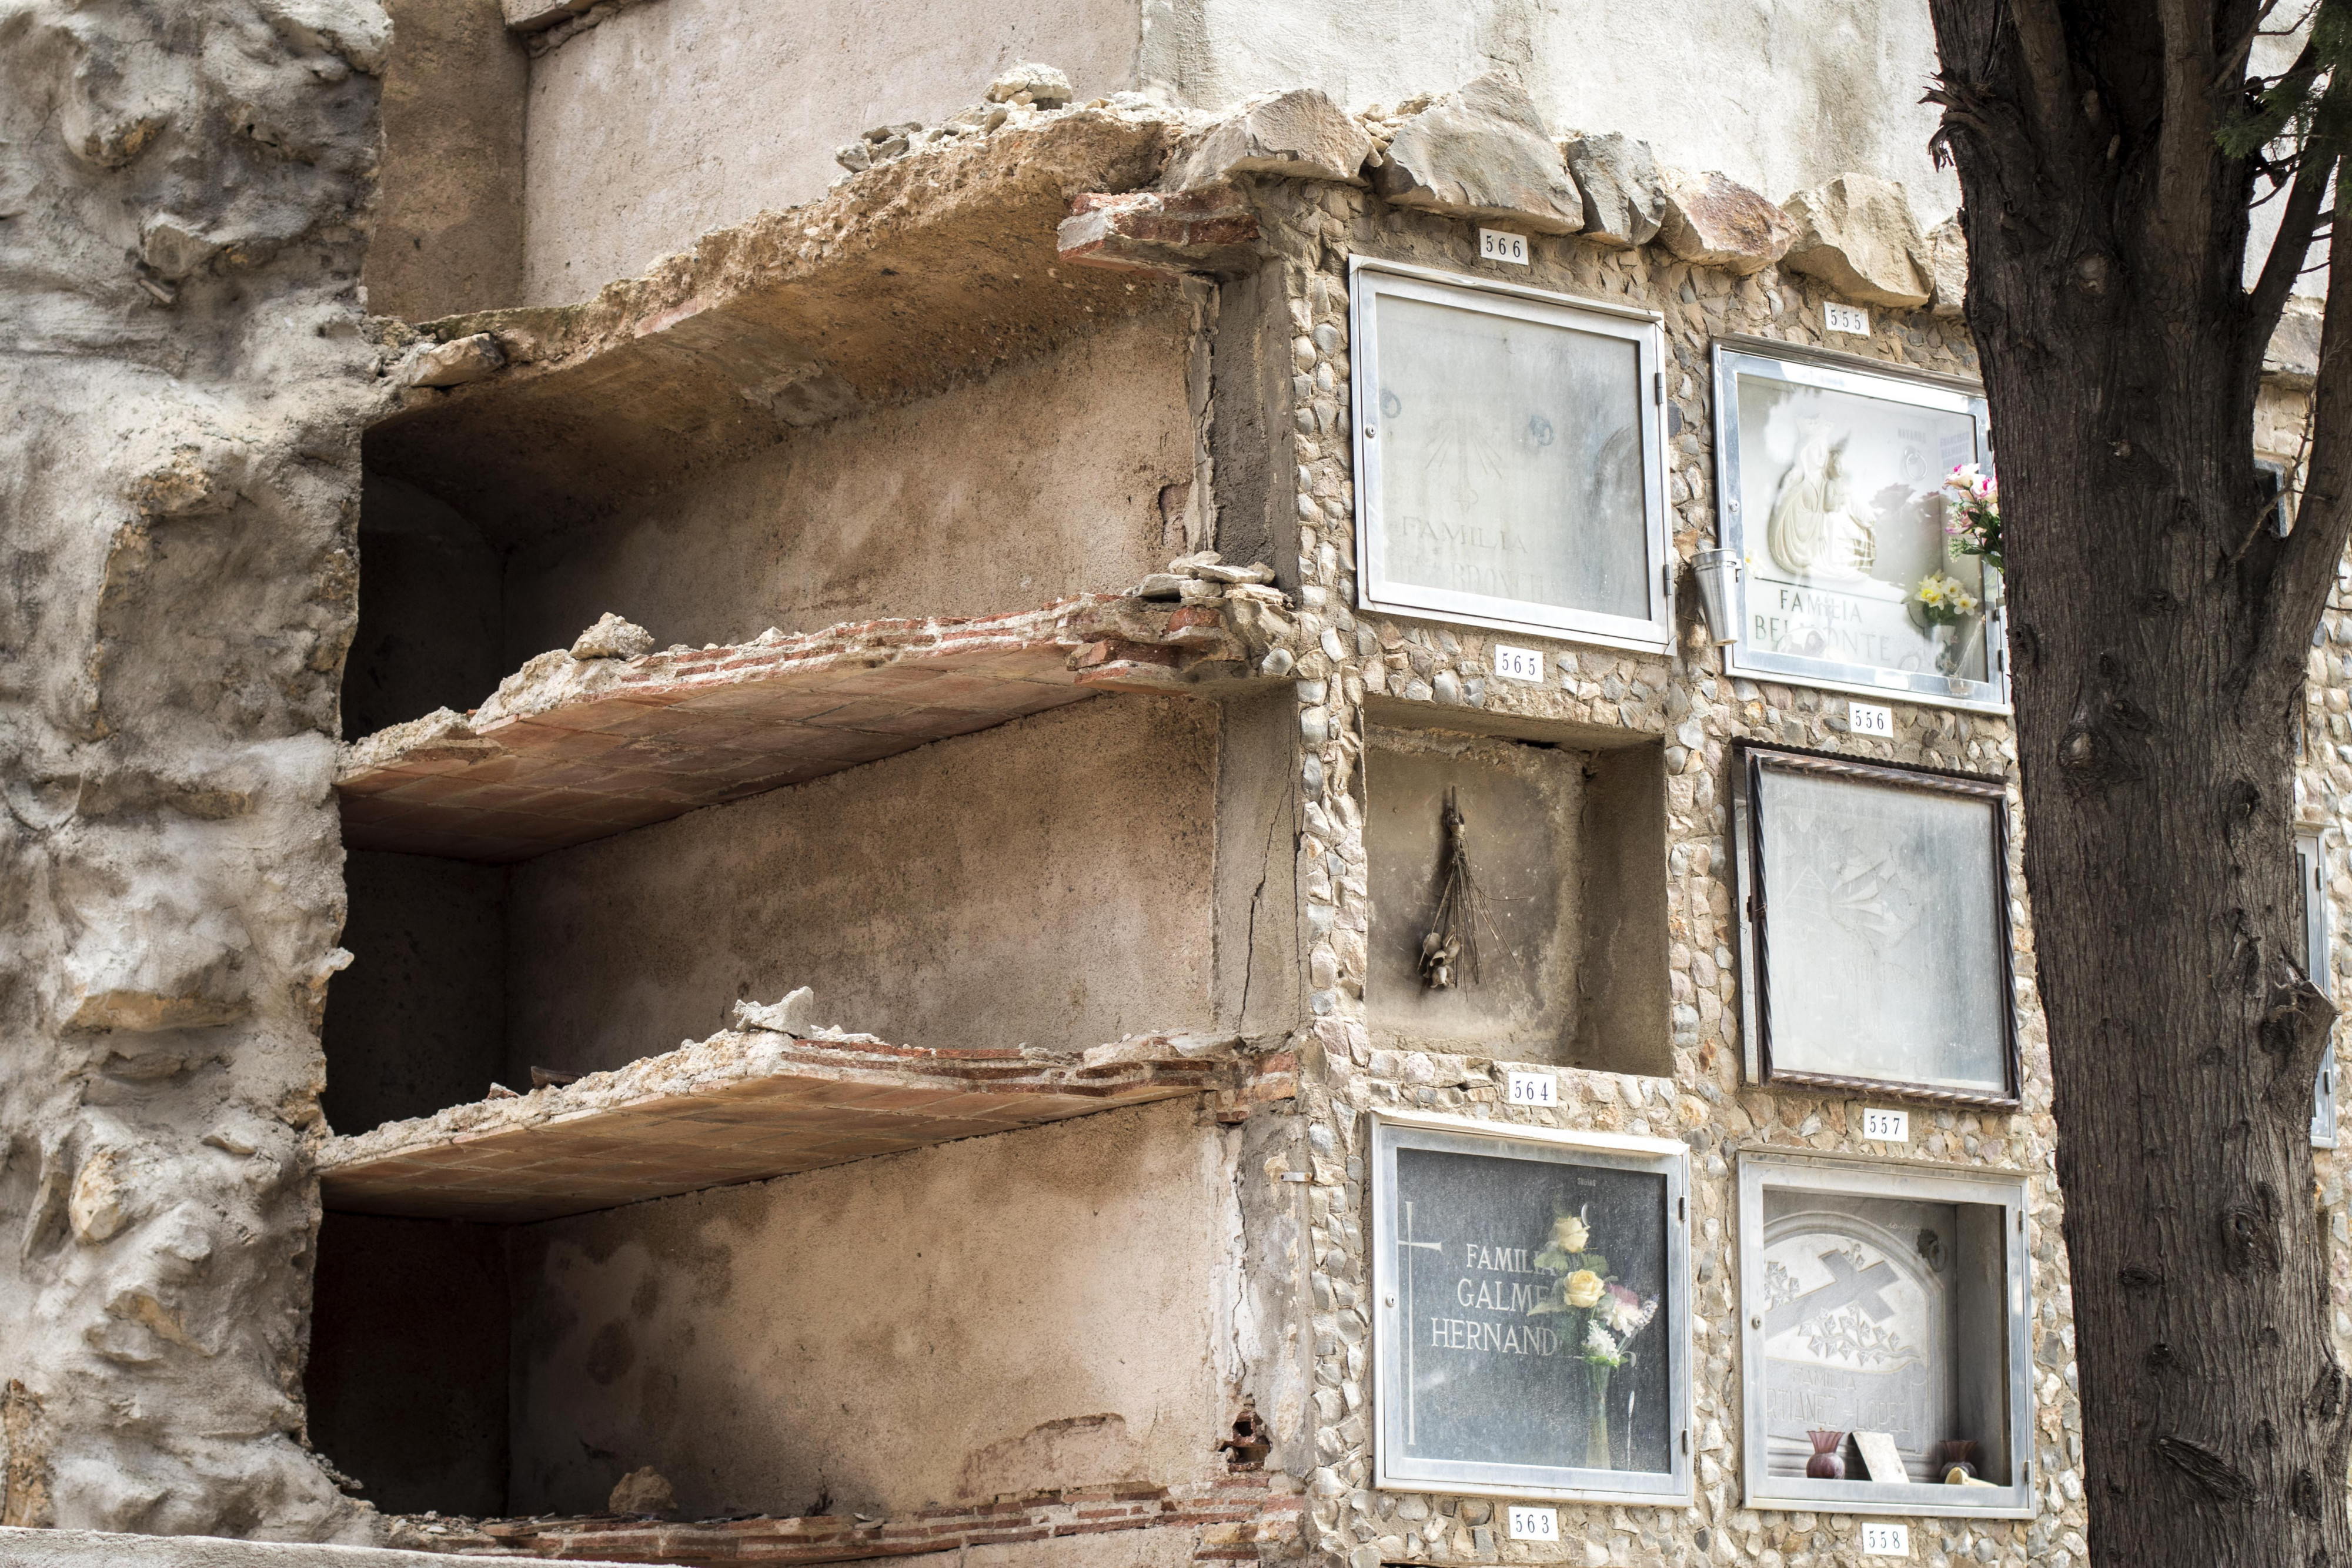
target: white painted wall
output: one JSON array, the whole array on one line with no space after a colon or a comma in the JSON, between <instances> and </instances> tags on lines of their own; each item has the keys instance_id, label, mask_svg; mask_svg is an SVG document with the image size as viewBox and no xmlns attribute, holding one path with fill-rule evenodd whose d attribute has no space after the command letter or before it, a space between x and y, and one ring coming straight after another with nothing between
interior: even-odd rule
<instances>
[{"instance_id":1,"label":"white painted wall","mask_svg":"<svg viewBox=\"0 0 2352 1568\"><path fill-rule=\"evenodd\" d=\"M1520 72L1556 130L1620 131L1650 141L1664 162L1723 172L1777 200L1838 173L1859 170L1902 181L1928 225L1958 204L1957 183L1926 150L1937 116L1920 101L1935 63L1926 0L658 0L577 36L532 64L526 133L525 297L529 304L572 301L691 245L700 233L817 197L838 172L832 151L873 124L937 120L978 99L993 74L1016 59L1040 59L1067 70L1081 99L1129 88L1211 110L1260 90L1313 84L1354 109L1448 88L1497 67Z\"/></svg>"},{"instance_id":2,"label":"white painted wall","mask_svg":"<svg viewBox=\"0 0 2352 1568\"><path fill-rule=\"evenodd\" d=\"M1182 100L1210 107L1276 87L1315 84L1354 109L1448 88L1493 68L1517 71L1555 131L1621 131L1650 142L1663 162L1723 172L1776 200L1840 173L1859 171L1899 181L1908 188L1925 225L1939 221L1958 204L1957 179L1935 167L1927 145L1937 114L1921 102L1937 58L1927 0L1150 0L1146 8L1142 74Z\"/></svg>"}]
</instances>

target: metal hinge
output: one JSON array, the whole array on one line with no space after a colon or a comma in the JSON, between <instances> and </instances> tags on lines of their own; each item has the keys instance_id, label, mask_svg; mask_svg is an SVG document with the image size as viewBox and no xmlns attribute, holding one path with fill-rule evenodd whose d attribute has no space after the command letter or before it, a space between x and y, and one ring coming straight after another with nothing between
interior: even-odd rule
<instances>
[{"instance_id":1,"label":"metal hinge","mask_svg":"<svg viewBox=\"0 0 2352 1568\"><path fill-rule=\"evenodd\" d=\"M1690 1452L1690 1441L1687 1427L1680 1430L1680 1446L1682 1454L1686 1458Z\"/></svg>"},{"instance_id":2,"label":"metal hinge","mask_svg":"<svg viewBox=\"0 0 2352 1568\"><path fill-rule=\"evenodd\" d=\"M1677 1221L1686 1222L1687 1217L1687 1201L1686 1197L1679 1197L1677 1200Z\"/></svg>"}]
</instances>

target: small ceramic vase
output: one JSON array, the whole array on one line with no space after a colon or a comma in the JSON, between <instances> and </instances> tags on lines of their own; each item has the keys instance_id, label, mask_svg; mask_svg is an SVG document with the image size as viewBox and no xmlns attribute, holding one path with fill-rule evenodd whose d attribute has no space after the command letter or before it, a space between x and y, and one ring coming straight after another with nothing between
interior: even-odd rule
<instances>
[{"instance_id":1,"label":"small ceramic vase","mask_svg":"<svg viewBox=\"0 0 2352 1568\"><path fill-rule=\"evenodd\" d=\"M1843 1479L1845 1476L1845 1466L1838 1451L1847 1434L1842 1431L1815 1429L1807 1433L1815 1452L1808 1458L1805 1474L1811 1479Z\"/></svg>"}]
</instances>

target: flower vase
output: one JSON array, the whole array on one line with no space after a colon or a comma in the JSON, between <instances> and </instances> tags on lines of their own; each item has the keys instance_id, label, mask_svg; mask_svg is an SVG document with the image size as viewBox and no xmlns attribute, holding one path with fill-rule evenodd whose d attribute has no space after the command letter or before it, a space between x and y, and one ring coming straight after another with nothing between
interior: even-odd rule
<instances>
[{"instance_id":1,"label":"flower vase","mask_svg":"<svg viewBox=\"0 0 2352 1568\"><path fill-rule=\"evenodd\" d=\"M1838 1480L1845 1478L1845 1467L1839 1449L1846 1435L1843 1431L1815 1429L1806 1433L1814 1450L1806 1462L1805 1474L1811 1479Z\"/></svg>"},{"instance_id":2,"label":"flower vase","mask_svg":"<svg viewBox=\"0 0 2352 1568\"><path fill-rule=\"evenodd\" d=\"M1972 620L1969 624L1937 623L1930 628L1934 666L1938 673L1948 677L1960 675L1974 645L1981 625L1980 622Z\"/></svg>"},{"instance_id":3,"label":"flower vase","mask_svg":"<svg viewBox=\"0 0 2352 1568\"><path fill-rule=\"evenodd\" d=\"M1612 1368L1606 1364L1588 1361L1586 1364L1586 1441L1584 1469L1607 1470L1616 1469L1612 1458L1609 1424L1608 1390Z\"/></svg>"}]
</instances>

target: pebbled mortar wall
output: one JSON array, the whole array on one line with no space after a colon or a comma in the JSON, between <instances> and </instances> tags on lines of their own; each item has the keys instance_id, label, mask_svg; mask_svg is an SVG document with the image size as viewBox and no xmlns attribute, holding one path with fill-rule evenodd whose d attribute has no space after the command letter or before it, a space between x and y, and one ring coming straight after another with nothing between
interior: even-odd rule
<instances>
[{"instance_id":1,"label":"pebbled mortar wall","mask_svg":"<svg viewBox=\"0 0 2352 1568\"><path fill-rule=\"evenodd\" d=\"M378 84L389 23L373 0L11 0L0 5L0 1435L6 1446L1 1524L345 1541L370 1539L371 1521L303 1447L300 1393L316 1201L302 1151L319 1126L319 1013L343 909L331 792L339 670L352 626L359 416L375 397L377 361L354 295L376 152Z\"/></svg>"},{"instance_id":2,"label":"pebbled mortar wall","mask_svg":"<svg viewBox=\"0 0 2352 1568\"><path fill-rule=\"evenodd\" d=\"M1687 590L1674 654L1614 653L1515 631L1511 642L1545 651L1550 679L1542 686L1493 681L1488 637L1472 630L1355 612L1352 454L1348 426L1347 257L1360 253L1657 309L1665 317L1672 541L1681 558L1715 542L1709 340L1728 331L1855 350L1894 364L1971 375L1976 357L1958 326L1923 313L1882 312L1869 340L1824 339L1818 285L1771 267L1744 280L1649 250L1620 251L1537 236L1527 269L1476 262L1474 227L1396 210L1349 187L1265 182L1252 193L1289 312L1291 375L1286 408L1297 533L1297 635L1304 832L1297 840L1315 1043L1301 1051L1304 1147L1274 1154L1257 1175L1292 1205L1297 1240L1265 1266L1290 1271L1297 1306L1282 1341L1310 1364L1312 1381L1272 1459L1307 1483L1317 1561L1368 1568L1396 1562L1685 1563L1818 1568L1863 1562L1854 1517L1741 1507L1735 1164L1740 1148L1829 1150L2021 1172L2030 1177L2036 1517L2031 1521L1912 1519L1915 1561L1938 1568L1971 1562L2070 1565L2084 1559L2079 1427L2044 1032L2020 860L2014 747L2006 720L1897 703L1892 741L1852 737L1842 695L1729 678L1697 633ZM1692 1149L1695 1499L1686 1509L1562 1505L1560 1544L1506 1542L1488 1500L1371 1490L1365 1111L1378 1105L1421 1107L1493 1120L1681 1137ZM1559 1111L1503 1105L1507 1061L1374 1049L1363 1006L1369 905L1360 772L1367 705L1380 724L1492 727L1498 716L1656 739L1666 767L1672 1076L1561 1071ZM1914 1108L1914 1145L1892 1149L1859 1138L1859 1101L1742 1084L1728 822L1728 747L1743 737L1895 761L2000 774L2011 779L2011 894L2025 1095L2017 1113ZM1269 1353L1263 1382L1285 1385L1288 1366Z\"/></svg>"}]
</instances>

